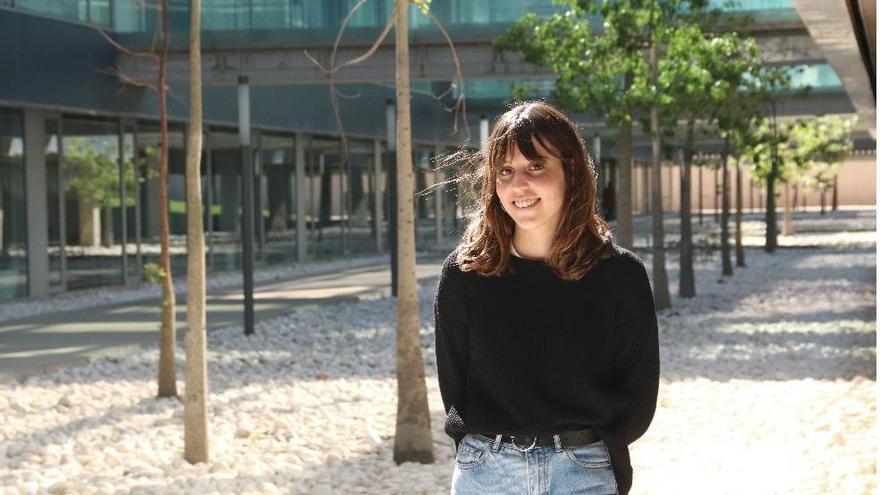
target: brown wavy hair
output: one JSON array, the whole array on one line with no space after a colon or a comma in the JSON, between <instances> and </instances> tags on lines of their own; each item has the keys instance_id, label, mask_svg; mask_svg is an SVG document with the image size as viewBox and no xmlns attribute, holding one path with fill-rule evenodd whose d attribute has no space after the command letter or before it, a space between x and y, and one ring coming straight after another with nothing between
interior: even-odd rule
<instances>
[{"instance_id":1,"label":"brown wavy hair","mask_svg":"<svg viewBox=\"0 0 880 495\"><path fill-rule=\"evenodd\" d=\"M497 173L516 147L529 160L541 159L532 139L562 161L565 179L565 199L548 256L544 261L564 280L578 280L591 271L600 260L613 252L611 228L598 213L597 200L597 174L595 166L576 125L560 111L548 103L540 101L527 101L515 105L497 119L485 146L474 157L479 168L476 175L481 177L481 188L469 223L461 239L456 258L462 271L475 271L485 276L499 276L507 271L511 254L510 250L515 224L513 220L502 208L495 189Z\"/></svg>"}]
</instances>

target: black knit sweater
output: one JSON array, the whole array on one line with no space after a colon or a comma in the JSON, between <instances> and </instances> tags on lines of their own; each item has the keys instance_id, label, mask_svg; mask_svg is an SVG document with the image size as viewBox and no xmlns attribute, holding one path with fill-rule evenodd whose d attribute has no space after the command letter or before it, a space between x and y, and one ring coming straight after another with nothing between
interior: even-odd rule
<instances>
[{"instance_id":1,"label":"black knit sweater","mask_svg":"<svg viewBox=\"0 0 880 495\"><path fill-rule=\"evenodd\" d=\"M546 263L512 256L507 274L497 277L484 277L475 272L461 272L453 251L444 264L435 300L436 355L440 390L447 415L445 431L458 444L465 433L548 434L587 427L594 427L608 447L620 494L628 493L633 483L628 445L644 434L654 416L659 382L659 352L658 329L650 283L643 264L632 252L615 245L613 254L599 262L591 272L575 282L560 279Z\"/></svg>"}]
</instances>

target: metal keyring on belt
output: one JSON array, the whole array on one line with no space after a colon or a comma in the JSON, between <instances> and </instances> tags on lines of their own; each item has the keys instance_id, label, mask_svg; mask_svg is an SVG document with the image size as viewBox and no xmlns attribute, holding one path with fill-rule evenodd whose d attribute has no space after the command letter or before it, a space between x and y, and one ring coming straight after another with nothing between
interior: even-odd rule
<instances>
[{"instance_id":1,"label":"metal keyring on belt","mask_svg":"<svg viewBox=\"0 0 880 495\"><path fill-rule=\"evenodd\" d=\"M523 452L527 452L533 448L536 445L537 437L533 437L533 441L531 445L528 447L524 449L521 448L516 444L514 435L510 435L511 443L516 449L521 451Z\"/></svg>"}]
</instances>

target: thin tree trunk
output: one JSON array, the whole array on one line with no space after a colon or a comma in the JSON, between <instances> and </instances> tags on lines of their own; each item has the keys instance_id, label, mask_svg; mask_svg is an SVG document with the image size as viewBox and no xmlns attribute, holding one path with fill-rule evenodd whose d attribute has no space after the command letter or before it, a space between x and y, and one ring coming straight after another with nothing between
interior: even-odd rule
<instances>
[{"instance_id":1,"label":"thin tree trunk","mask_svg":"<svg viewBox=\"0 0 880 495\"><path fill-rule=\"evenodd\" d=\"M736 226L736 238L735 242L736 260L736 266L741 267L746 267L744 249L742 239L742 226L743 198L742 189L743 185L742 168L740 165L740 158L738 155L736 162L736 179L737 183L736 204L736 216L735 220Z\"/></svg>"},{"instance_id":2,"label":"thin tree trunk","mask_svg":"<svg viewBox=\"0 0 880 495\"><path fill-rule=\"evenodd\" d=\"M632 186L633 169L632 158L632 122L628 121L620 125L620 160L618 176L617 207L617 229L616 236L618 244L627 249L632 249L634 241Z\"/></svg>"},{"instance_id":3,"label":"thin tree trunk","mask_svg":"<svg viewBox=\"0 0 880 495\"><path fill-rule=\"evenodd\" d=\"M795 211L798 205L799 192L800 186L799 188L800 183L795 183L793 192L792 205L792 210Z\"/></svg>"},{"instance_id":4,"label":"thin tree trunk","mask_svg":"<svg viewBox=\"0 0 880 495\"><path fill-rule=\"evenodd\" d=\"M207 381L206 350L205 271L205 262L200 165L203 132L202 111L200 29L200 0L192 0L190 4L191 11L190 46L190 117L188 134L186 173L187 231L187 329L185 340L185 398L183 402L184 414L184 457L189 463L209 462L209 439L207 409L208 388Z\"/></svg>"},{"instance_id":5,"label":"thin tree trunk","mask_svg":"<svg viewBox=\"0 0 880 495\"><path fill-rule=\"evenodd\" d=\"M765 251L770 253L774 252L777 246L777 235L774 186L775 178L772 171L770 177L768 177L766 191L766 216L765 221L767 226L765 242ZM776 166L771 166L774 171Z\"/></svg>"},{"instance_id":6,"label":"thin tree trunk","mask_svg":"<svg viewBox=\"0 0 880 495\"><path fill-rule=\"evenodd\" d=\"M694 129L695 123L694 119L689 119L687 126L687 136L684 149L682 166L680 178L681 200L680 208L681 238L679 246L680 256L679 296L684 298L695 297L695 291L691 215L691 180L690 175L694 144Z\"/></svg>"},{"instance_id":7,"label":"thin tree trunk","mask_svg":"<svg viewBox=\"0 0 880 495\"><path fill-rule=\"evenodd\" d=\"M714 184L713 191L713 219L716 223L719 222L719 170L717 167L713 169Z\"/></svg>"},{"instance_id":8,"label":"thin tree trunk","mask_svg":"<svg viewBox=\"0 0 880 495\"><path fill-rule=\"evenodd\" d=\"M703 182L702 178L703 174L703 164L701 163L697 167L698 173L698 221L701 226L703 225Z\"/></svg>"},{"instance_id":9,"label":"thin tree trunk","mask_svg":"<svg viewBox=\"0 0 880 495\"><path fill-rule=\"evenodd\" d=\"M777 126L776 117L776 106L775 99L771 99L772 111L773 117L772 126L773 138L771 164L770 171L767 178L766 189L766 212L765 251L769 253L775 252L777 245L777 227L775 193L775 183L777 179L779 167Z\"/></svg>"},{"instance_id":10,"label":"thin tree trunk","mask_svg":"<svg viewBox=\"0 0 880 495\"><path fill-rule=\"evenodd\" d=\"M838 211L838 176L836 173L833 179L832 205L832 211Z\"/></svg>"},{"instance_id":11,"label":"thin tree trunk","mask_svg":"<svg viewBox=\"0 0 880 495\"><path fill-rule=\"evenodd\" d=\"M728 170L729 136L726 135L723 146L721 157L721 164L719 172L721 175L721 245L722 270L722 275L728 276L733 275L733 269L730 256L729 227L730 208L729 201L729 179Z\"/></svg>"},{"instance_id":12,"label":"thin tree trunk","mask_svg":"<svg viewBox=\"0 0 880 495\"><path fill-rule=\"evenodd\" d=\"M827 188L823 188L820 192L820 213L821 215L825 215L826 211L826 196Z\"/></svg>"},{"instance_id":13,"label":"thin tree trunk","mask_svg":"<svg viewBox=\"0 0 880 495\"><path fill-rule=\"evenodd\" d=\"M167 0L160 0L159 6L162 25L162 47L159 63L159 79L158 86L160 117L160 166L159 189L160 225L160 265L163 272L162 282L160 342L159 348L158 397L177 396L176 381L176 364L175 360L176 340L175 315L176 299L173 287L169 248L169 230L168 191L169 144L166 96L166 70L169 40L168 11Z\"/></svg>"},{"instance_id":14,"label":"thin tree trunk","mask_svg":"<svg viewBox=\"0 0 880 495\"><path fill-rule=\"evenodd\" d=\"M651 105L651 112L652 164L653 170L652 201L653 236L652 241L653 259L652 263L653 277L653 289L656 311L671 307L671 300L668 287L668 280L665 263L664 229L663 222L662 193L661 142L659 127L659 116L656 103ZM656 46L652 43L649 52L649 61L651 69L651 80L657 82Z\"/></svg>"},{"instance_id":15,"label":"thin tree trunk","mask_svg":"<svg viewBox=\"0 0 880 495\"><path fill-rule=\"evenodd\" d=\"M794 206L790 200L790 185L787 181L784 185L783 193L784 211L783 235L789 236L794 235L792 216L792 210Z\"/></svg>"},{"instance_id":16,"label":"thin tree trunk","mask_svg":"<svg viewBox=\"0 0 880 495\"><path fill-rule=\"evenodd\" d=\"M113 232L112 209L109 206L101 208L101 220L100 224L101 238L101 245L104 247L112 247L113 243Z\"/></svg>"},{"instance_id":17,"label":"thin tree trunk","mask_svg":"<svg viewBox=\"0 0 880 495\"><path fill-rule=\"evenodd\" d=\"M398 222L397 226L398 260L398 281L396 349L396 365L398 388L398 401L393 458L396 463L410 462L433 463L433 458L430 419L419 329L419 310L416 277L413 189L413 171L411 145L410 80L410 66L408 32L408 0L396 0L397 8L396 42L397 148L397 164Z\"/></svg>"},{"instance_id":18,"label":"thin tree trunk","mask_svg":"<svg viewBox=\"0 0 880 495\"><path fill-rule=\"evenodd\" d=\"M750 213L754 212L755 210L754 191L754 182L750 177L749 184L749 209Z\"/></svg>"}]
</instances>

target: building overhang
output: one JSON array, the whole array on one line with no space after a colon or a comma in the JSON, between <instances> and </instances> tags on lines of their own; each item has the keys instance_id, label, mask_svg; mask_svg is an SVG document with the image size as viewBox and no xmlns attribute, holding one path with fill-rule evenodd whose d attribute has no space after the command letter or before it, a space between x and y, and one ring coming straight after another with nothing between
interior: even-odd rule
<instances>
[{"instance_id":1,"label":"building overhang","mask_svg":"<svg viewBox=\"0 0 880 495\"><path fill-rule=\"evenodd\" d=\"M874 65L870 55L866 56L859 40L866 38L866 21L870 23L869 38L873 41L875 0L793 0L794 5L811 36L819 46L828 62L837 73L851 102L859 118L859 127L866 129L875 138L876 126L876 110L875 89L873 81ZM863 16L863 12L871 14Z\"/></svg>"}]
</instances>

